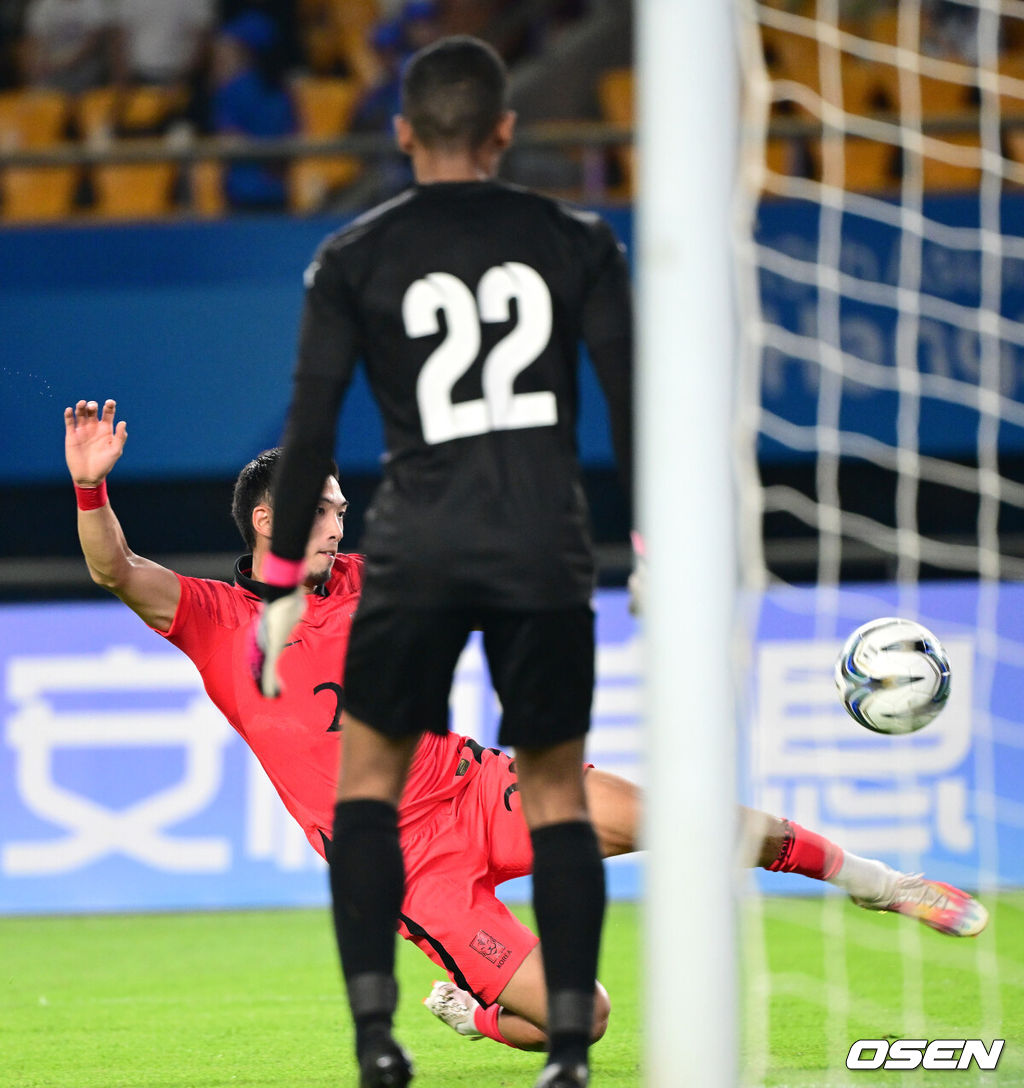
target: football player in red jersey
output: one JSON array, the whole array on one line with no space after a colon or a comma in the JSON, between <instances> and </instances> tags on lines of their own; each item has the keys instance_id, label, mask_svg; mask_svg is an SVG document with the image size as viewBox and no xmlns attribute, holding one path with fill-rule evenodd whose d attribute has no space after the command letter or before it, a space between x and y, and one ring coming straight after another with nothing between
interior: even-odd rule
<instances>
[{"instance_id":1,"label":"football player in red jersey","mask_svg":"<svg viewBox=\"0 0 1024 1088\"><path fill-rule=\"evenodd\" d=\"M270 480L280 451L266 451L243 468L236 482L232 512L251 554L237 561L234 584L184 576L132 552L106 495L106 478L121 455L128 435L124 420L114 425L116 402L81 401L65 410L67 465L77 493L80 542L92 579L117 596L154 630L184 651L198 668L209 696L258 757L285 805L321 857L329 851L342 729L343 665L349 629L362 584L362 557L339 552L347 503L335 474L324 481L306 553L307 608L293 643L281 659L282 697L264 700L248 680L247 633L259 604L259 574L271 537ZM514 763L506 755L463 736L425 733L419 744L400 809L400 827L409 875L398 929L449 975L424 1002L431 1011L465 1037L484 1035L522 1049L545 1049L546 994L537 938L495 897L495 885L530 871L532 854L517 795ZM984 928L988 913L977 901L952 886L895 871L879 861L861 858L797 824L749 809L739 810L748 864L825 880L847 891L862 907L905 913L946 934L972 937ZM641 793L630 781L592 767L585 776L588 803L604 857L638 850ZM609 997L597 989L593 1035L598 1039L608 1023Z\"/></svg>"}]
</instances>

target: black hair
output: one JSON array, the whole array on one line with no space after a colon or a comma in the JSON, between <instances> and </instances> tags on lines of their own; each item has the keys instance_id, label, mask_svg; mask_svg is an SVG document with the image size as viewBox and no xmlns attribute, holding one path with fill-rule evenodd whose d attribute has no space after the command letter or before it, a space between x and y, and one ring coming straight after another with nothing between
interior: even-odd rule
<instances>
[{"instance_id":1,"label":"black hair","mask_svg":"<svg viewBox=\"0 0 1024 1088\"><path fill-rule=\"evenodd\" d=\"M476 149L487 140L507 108L507 72L503 61L491 46L472 36L451 36L440 40L415 53L405 67L402 80L402 113L411 125L418 140L427 148Z\"/></svg>"},{"instance_id":2,"label":"black hair","mask_svg":"<svg viewBox=\"0 0 1024 1088\"><path fill-rule=\"evenodd\" d=\"M249 551L255 550L256 536L252 523L252 513L257 505L270 503L272 492L274 474L283 451L283 447L276 447L262 452L241 470L234 485L231 510L232 517ZM339 477L339 470L336 462L331 459L325 476Z\"/></svg>"}]
</instances>

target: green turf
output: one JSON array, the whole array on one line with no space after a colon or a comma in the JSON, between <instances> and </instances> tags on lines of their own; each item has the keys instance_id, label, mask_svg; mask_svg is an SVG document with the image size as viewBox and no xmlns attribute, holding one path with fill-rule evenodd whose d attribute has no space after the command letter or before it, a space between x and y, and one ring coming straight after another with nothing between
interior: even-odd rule
<instances>
[{"instance_id":1,"label":"green turf","mask_svg":"<svg viewBox=\"0 0 1024 1088\"><path fill-rule=\"evenodd\" d=\"M352 1085L351 1042L326 911L284 911L109 917L0 919L0 1088L335 1088ZM768 1012L747 1018L745 1054L758 1084L807 1088L912 1084L1024 1086L1024 892L988 900L994 922L980 939L957 942L900 918L874 916L840 900L767 899L760 905L765 941L744 957L748 981L756 981L761 959L769 966L766 1001L750 1000L747 1007ZM397 1030L418 1061L416 1088L528 1087L540 1065L540 1056L517 1053L486 1040L467 1042L432 1019L419 1004L438 971L413 948L403 942L400 961L402 996ZM593 1053L596 1088L631 1088L640 1084L636 908L615 903L609 913L601 975L613 998L612 1027ZM998 1074L846 1072L844 1062L849 1043L857 1037L1006 1037ZM680 1088L701 1083L696 1045L680 1024ZM684 972L686 940L676 934L670 948Z\"/></svg>"},{"instance_id":2,"label":"green turf","mask_svg":"<svg viewBox=\"0 0 1024 1088\"><path fill-rule=\"evenodd\" d=\"M976 939L950 939L903 918L862 911L843 899L762 899L763 941L755 925L747 932L768 960L767 995L750 999L755 1015L745 1018L752 1083L797 1088L870 1088L901 1085L1024 1085L1024 892L984 898L993 916L988 929ZM844 1064L851 1041L861 1038L956 1038L1007 1039L997 1071L848 1071ZM757 952L744 957L750 981L754 981Z\"/></svg>"},{"instance_id":3,"label":"green turf","mask_svg":"<svg viewBox=\"0 0 1024 1088\"><path fill-rule=\"evenodd\" d=\"M327 911L283 911L170 915L0 919L0 1088L336 1088L352 1084L351 1037ZM467 1041L437 1022L420 1004L440 972L412 946L400 941L401 1006L397 1024L399 1036L416 1057L416 1088L471 1088L530 1085L542 1064L542 1055L520 1053L487 1040ZM633 907L613 905L608 917L608 942L601 973L610 990L623 994L616 1001L617 1030L593 1058L602 1086L625 1088L639 1084L636 997L636 927Z\"/></svg>"}]
</instances>

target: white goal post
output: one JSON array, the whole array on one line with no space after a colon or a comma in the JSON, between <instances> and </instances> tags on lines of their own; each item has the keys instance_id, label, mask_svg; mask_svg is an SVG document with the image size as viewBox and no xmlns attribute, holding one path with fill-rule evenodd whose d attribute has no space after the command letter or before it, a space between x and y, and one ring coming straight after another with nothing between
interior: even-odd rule
<instances>
[{"instance_id":1,"label":"white goal post","mask_svg":"<svg viewBox=\"0 0 1024 1088\"><path fill-rule=\"evenodd\" d=\"M725 1088L737 1082L737 1047L732 854L735 825L733 679L730 659L735 573L730 437L736 319L732 299L731 200L738 110L732 4L721 0L639 0L637 47L639 197L637 202L638 372L638 517L648 556L645 632L649 808L645 844L649 850L645 902L646 1079L653 1088L676 1088L696 1076L703 1088Z\"/></svg>"}]
</instances>

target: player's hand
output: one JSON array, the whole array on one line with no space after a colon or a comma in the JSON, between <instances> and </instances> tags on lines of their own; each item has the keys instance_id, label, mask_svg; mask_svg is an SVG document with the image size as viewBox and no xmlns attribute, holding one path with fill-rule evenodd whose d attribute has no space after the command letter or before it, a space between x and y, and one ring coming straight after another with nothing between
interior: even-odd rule
<instances>
[{"instance_id":1,"label":"player's hand","mask_svg":"<svg viewBox=\"0 0 1024 1088\"><path fill-rule=\"evenodd\" d=\"M249 659L250 673L265 698L277 698L281 692L281 685L277 673L278 660L285 647L294 628L302 617L306 606L306 593L302 586L272 601L265 601L250 636Z\"/></svg>"},{"instance_id":2,"label":"player's hand","mask_svg":"<svg viewBox=\"0 0 1024 1088\"><path fill-rule=\"evenodd\" d=\"M638 532L634 531L631 535L634 555L634 566L627 583L629 592L629 612L636 617L643 613L646 599L646 586L647 576L644 540Z\"/></svg>"},{"instance_id":3,"label":"player's hand","mask_svg":"<svg viewBox=\"0 0 1024 1088\"><path fill-rule=\"evenodd\" d=\"M108 398L101 409L96 401L79 400L74 407L65 408L65 453L67 465L73 481L78 487L95 487L105 479L122 453L127 437L127 425L123 420L114 425L116 402Z\"/></svg>"}]
</instances>

